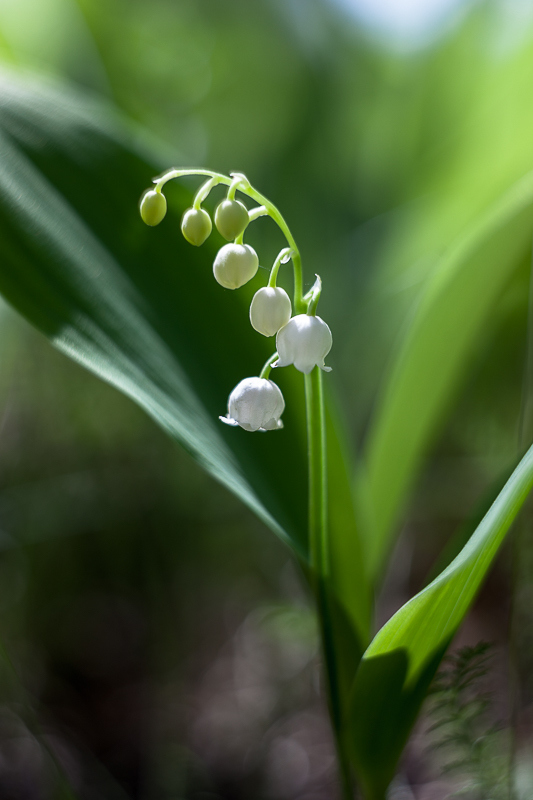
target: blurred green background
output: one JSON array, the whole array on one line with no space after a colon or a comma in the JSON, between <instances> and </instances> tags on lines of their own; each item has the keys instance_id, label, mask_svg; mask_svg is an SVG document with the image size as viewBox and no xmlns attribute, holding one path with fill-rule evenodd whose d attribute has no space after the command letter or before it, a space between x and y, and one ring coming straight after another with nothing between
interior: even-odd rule
<instances>
[{"instance_id":1,"label":"blurred green background","mask_svg":"<svg viewBox=\"0 0 533 800\"><path fill-rule=\"evenodd\" d=\"M6 800L53 798L256 798L319 800L335 797L333 750L320 685L313 615L290 554L246 509L210 479L132 403L56 352L5 305L0 308L0 633L5 647L0 686L0 796ZM318 271L325 283L320 312L333 330L332 375L355 453L364 453L366 429L389 364L438 258L483 210L533 166L533 6L519 0L439 4L380 3L321 0L106 0L0 0L0 59L5 70L59 82L100 97L135 123L139 141L159 148L162 164L242 171L281 208L301 246L308 286ZM532 434L523 373L528 353L529 259L525 259L508 284L452 393L402 522L404 528L377 611L381 622L419 588L446 542L487 500ZM519 775L524 799L533 795L527 751L533 711L531 589L533 557L525 519L522 523L520 570L513 578L508 547L469 619L461 639L495 641L495 714L499 722L509 717L506 687L511 670L519 699ZM413 739L394 797L438 800L451 790L420 732ZM516 622L510 668L508 646L512 585ZM276 252L264 233L265 264Z\"/></svg>"}]
</instances>

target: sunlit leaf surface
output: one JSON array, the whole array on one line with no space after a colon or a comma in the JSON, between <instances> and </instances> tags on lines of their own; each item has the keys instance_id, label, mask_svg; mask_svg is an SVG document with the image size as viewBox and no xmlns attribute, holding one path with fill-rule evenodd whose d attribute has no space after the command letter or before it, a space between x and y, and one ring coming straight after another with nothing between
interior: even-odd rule
<instances>
[{"instance_id":1,"label":"sunlit leaf surface","mask_svg":"<svg viewBox=\"0 0 533 800\"><path fill-rule=\"evenodd\" d=\"M252 434L220 424L217 415L225 413L228 393L244 377L256 375L276 345L251 329L247 313L252 295L269 274L262 268L256 278L236 293L222 288L212 277L212 262L216 247L224 243L216 232L202 249L187 244L179 232L179 216L191 201L184 188L168 189L169 213L159 227L150 230L140 221L137 200L157 169L142 158L126 128L107 118L101 108L44 87L38 91L5 82L0 109L0 226L2 254L0 289L7 299L63 351L136 401L193 455L206 470L235 494L305 560L307 553L307 475L303 379L293 368L273 372L286 398L285 429L267 434ZM330 430L332 461L331 531L335 544L333 558L345 576L339 583L344 611L357 630L357 654L363 651L368 633L368 591L364 581L346 462L335 457L338 447L336 427Z\"/></svg>"},{"instance_id":2,"label":"sunlit leaf surface","mask_svg":"<svg viewBox=\"0 0 533 800\"><path fill-rule=\"evenodd\" d=\"M353 757L370 797L381 797L393 775L397 762L435 671L451 640L462 621L506 534L533 485L533 447L524 457L468 542L451 564L430 584L401 608L378 633L363 657L353 686L350 734Z\"/></svg>"},{"instance_id":3,"label":"sunlit leaf surface","mask_svg":"<svg viewBox=\"0 0 533 800\"><path fill-rule=\"evenodd\" d=\"M490 321L490 316L511 276L530 246L533 226L533 174L528 174L458 241L443 258L427 282L390 373L369 435L365 464L360 474L359 495L366 514L365 541L370 570L374 575L382 569L391 544L398 518L428 445L464 374L474 348Z\"/></svg>"},{"instance_id":4,"label":"sunlit leaf surface","mask_svg":"<svg viewBox=\"0 0 533 800\"><path fill-rule=\"evenodd\" d=\"M19 311L50 338L56 346L134 399L217 479L231 490L302 557L306 555L306 465L299 377L286 371L278 380L287 397L286 428L274 434L251 434L221 425L217 416L226 412L227 395L240 379L257 373L274 346L250 328L246 306L257 286L251 284L239 293L226 291L212 277L213 244L198 250L185 242L179 231L179 215L190 202L184 189L169 191L170 211L163 224L152 230L143 225L138 214L138 198L159 168L145 161L125 128L106 117L100 107L48 88L30 89L4 82L0 110L0 229L1 247L0 290Z\"/></svg>"}]
</instances>

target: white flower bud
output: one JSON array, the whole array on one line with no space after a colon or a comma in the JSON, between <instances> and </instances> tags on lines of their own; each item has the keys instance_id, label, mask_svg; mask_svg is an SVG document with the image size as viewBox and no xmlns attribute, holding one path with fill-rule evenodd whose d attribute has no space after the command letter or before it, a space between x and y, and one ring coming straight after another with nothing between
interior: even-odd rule
<instances>
[{"instance_id":1,"label":"white flower bud","mask_svg":"<svg viewBox=\"0 0 533 800\"><path fill-rule=\"evenodd\" d=\"M288 323L278 331L276 342L279 358L272 366L281 367L293 364L300 371L307 374L311 372L315 365L326 371L332 370L324 365L324 359L331 349L332 343L332 336L328 325L319 317L306 314L300 314L290 319Z\"/></svg>"},{"instance_id":2,"label":"white flower bud","mask_svg":"<svg viewBox=\"0 0 533 800\"><path fill-rule=\"evenodd\" d=\"M258 257L254 249L248 245L232 244L227 244L222 247L217 254L214 262L213 269L214 275L219 284L226 288L233 289L239 288L255 276L259 263Z\"/></svg>"},{"instance_id":3,"label":"white flower bud","mask_svg":"<svg viewBox=\"0 0 533 800\"><path fill-rule=\"evenodd\" d=\"M248 431L262 431L279 429L283 427L280 417L284 410L285 404L280 388L270 380L257 377L251 377L243 380L234 388L229 397L228 404L228 413L226 417L219 417L221 421L234 426L238 425Z\"/></svg>"},{"instance_id":4,"label":"white flower bud","mask_svg":"<svg viewBox=\"0 0 533 800\"><path fill-rule=\"evenodd\" d=\"M289 297L284 289L277 287L265 287L258 290L253 297L250 308L250 319L252 327L257 331L265 336L269 337L275 335L282 326L286 325L291 316L291 302Z\"/></svg>"}]
</instances>

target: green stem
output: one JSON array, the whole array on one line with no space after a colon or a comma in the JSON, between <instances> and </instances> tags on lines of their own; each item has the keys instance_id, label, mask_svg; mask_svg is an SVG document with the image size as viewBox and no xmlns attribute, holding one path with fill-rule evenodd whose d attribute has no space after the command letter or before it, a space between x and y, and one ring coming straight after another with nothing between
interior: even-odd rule
<instances>
[{"instance_id":1,"label":"green stem","mask_svg":"<svg viewBox=\"0 0 533 800\"><path fill-rule=\"evenodd\" d=\"M290 248L285 248L280 251L277 257L272 268L269 279L268 283L268 287L272 288L276 288L277 275L279 271L281 264L289 260L292 252Z\"/></svg>"},{"instance_id":2,"label":"green stem","mask_svg":"<svg viewBox=\"0 0 533 800\"><path fill-rule=\"evenodd\" d=\"M201 169L170 169L154 181L156 190L160 192L164 185L170 180L177 178L194 175L206 176L215 179L217 183L231 187L235 185L235 189L245 194L265 208L267 213L276 223L284 235L290 248L294 251L292 259L294 278L294 307L297 314L304 313L306 309L303 299L303 284L301 260L300 253L293 236L279 209L267 198L252 187L244 177L234 178L209 170Z\"/></svg>"},{"instance_id":3,"label":"green stem","mask_svg":"<svg viewBox=\"0 0 533 800\"><path fill-rule=\"evenodd\" d=\"M268 215L268 209L264 206L257 206L249 211L249 221L251 222L258 218L262 216Z\"/></svg>"},{"instance_id":4,"label":"green stem","mask_svg":"<svg viewBox=\"0 0 533 800\"><path fill-rule=\"evenodd\" d=\"M327 538L327 490L325 425L321 370L315 366L311 373L305 376L308 446L309 470L309 533L310 565L317 577L323 582L329 578L329 558Z\"/></svg>"},{"instance_id":5,"label":"green stem","mask_svg":"<svg viewBox=\"0 0 533 800\"><path fill-rule=\"evenodd\" d=\"M201 208L201 204L208 196L210 192L218 183L218 178L211 178L203 184L198 191L195 196L193 200L193 207L196 211ZM160 190L159 183L155 189Z\"/></svg>"},{"instance_id":6,"label":"green stem","mask_svg":"<svg viewBox=\"0 0 533 800\"><path fill-rule=\"evenodd\" d=\"M260 373L259 378L268 379L269 377L273 362L279 358L279 353L278 355L277 350L264 364Z\"/></svg>"},{"instance_id":7,"label":"green stem","mask_svg":"<svg viewBox=\"0 0 533 800\"><path fill-rule=\"evenodd\" d=\"M317 605L328 690L328 700L339 765L343 800L353 800L353 793L350 767L340 733L341 721L341 712L337 681L337 674L334 645L330 619L331 613L328 593L329 589L330 569L327 522L327 472L325 416L322 382L322 372L316 365L311 373L305 376L306 407L307 419L309 477L309 558Z\"/></svg>"},{"instance_id":8,"label":"green stem","mask_svg":"<svg viewBox=\"0 0 533 800\"><path fill-rule=\"evenodd\" d=\"M227 195L227 199L231 201L235 199L235 194L241 183L241 178L234 178L231 183L228 190Z\"/></svg>"},{"instance_id":9,"label":"green stem","mask_svg":"<svg viewBox=\"0 0 533 800\"><path fill-rule=\"evenodd\" d=\"M341 716L334 642L332 636L331 614L329 596L329 585L330 571L327 532L327 478L325 420L321 370L316 366L310 374L305 376L309 470L309 558L319 618L328 690L328 698L339 762L343 800L353 800L353 795L350 768L340 733ZM232 199L236 191L243 193L259 204L259 208L251 211L250 216L254 218L265 213L274 220L284 235L290 248L294 279L294 308L296 314L306 313L308 303L303 298L303 278L300 252L289 228L278 208L263 195L252 187L244 175L236 173L229 177L206 169L171 169L154 181L158 192L171 179L192 175L209 177L216 184L229 185L228 198ZM320 293L320 278L310 292L309 314L314 314ZM263 367L260 377L267 378L278 354L274 354ZM279 265L276 261L271 279L274 286ZM281 264L282 253L278 258Z\"/></svg>"}]
</instances>

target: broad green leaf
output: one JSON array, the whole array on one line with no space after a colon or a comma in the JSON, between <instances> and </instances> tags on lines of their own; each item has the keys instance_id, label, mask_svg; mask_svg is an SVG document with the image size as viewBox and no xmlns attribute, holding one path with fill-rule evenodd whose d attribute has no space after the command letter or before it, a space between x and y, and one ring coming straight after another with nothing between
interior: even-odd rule
<instances>
[{"instance_id":1,"label":"broad green leaf","mask_svg":"<svg viewBox=\"0 0 533 800\"><path fill-rule=\"evenodd\" d=\"M426 285L385 384L385 388L369 433L364 461L358 480L358 494L363 512L366 553L370 573L375 576L381 570L391 543L397 521L422 459L434 432L464 375L471 355L510 276L530 246L533 226L533 174L529 173L517 184L473 227L445 255Z\"/></svg>"},{"instance_id":2,"label":"broad green leaf","mask_svg":"<svg viewBox=\"0 0 533 800\"><path fill-rule=\"evenodd\" d=\"M217 415L225 413L228 393L243 378L257 373L276 345L251 329L248 316L249 302L268 274L262 269L254 280L237 292L225 290L212 278L212 262L217 248L224 243L216 231L202 248L191 247L179 233L179 216L190 203L190 194L179 186L168 189L169 213L159 227L150 230L140 220L137 204L140 195L160 167L146 161L125 125L112 118L99 105L41 86L37 89L4 82L0 107L0 292L62 351L132 398L189 451L202 466L252 509L305 562L307 555L307 453L302 374L291 368L272 374L285 395L284 430L263 434L252 434L220 424ZM331 535L343 554L340 587L347 597L338 597L360 657L368 640L368 587L362 574L353 587L348 580L349 561L359 549L346 461L332 462ZM330 451L334 456L339 448L337 427L330 427ZM253 245L252 225L246 235ZM272 222L273 236L280 236Z\"/></svg>"},{"instance_id":3,"label":"broad green leaf","mask_svg":"<svg viewBox=\"0 0 533 800\"><path fill-rule=\"evenodd\" d=\"M158 228L148 229L139 219L137 200L161 165L146 162L127 127L110 118L98 105L42 86L36 89L3 82L0 109L0 290L13 305L60 349L137 402L193 455L213 476L233 492L304 559L306 555L306 468L302 391L295 371L284 370L278 381L287 399L284 431L254 435L222 425L217 416L225 413L228 394L240 379L257 373L274 346L250 328L246 306L263 277L239 292L227 292L212 279L213 247L223 243L213 234L213 243L199 250L185 242L179 231L179 216L191 201L186 190L169 190L169 215Z\"/></svg>"},{"instance_id":4,"label":"broad green leaf","mask_svg":"<svg viewBox=\"0 0 533 800\"><path fill-rule=\"evenodd\" d=\"M351 701L349 735L353 760L369 798L384 798L386 787L394 775L395 767L431 680L445 651L468 610L507 532L533 486L533 446L526 454L461 552L437 578L399 610L378 633L365 653L355 678Z\"/></svg>"},{"instance_id":5,"label":"broad green leaf","mask_svg":"<svg viewBox=\"0 0 533 800\"><path fill-rule=\"evenodd\" d=\"M348 453L342 443L342 426L333 398L329 395L326 415L328 478L329 526L332 533L330 545L331 586L333 607L332 630L337 662L338 696L347 700L353 680L353 675L370 640L372 611L371 598L364 570L364 562L353 500L353 482L350 477L353 473Z\"/></svg>"},{"instance_id":6,"label":"broad green leaf","mask_svg":"<svg viewBox=\"0 0 533 800\"><path fill-rule=\"evenodd\" d=\"M330 686L330 709L335 729L341 730L350 695L353 679L371 635L372 599L369 584L367 580L353 501L353 483L349 457L343 444L342 429L338 410L329 391L326 406L327 460L328 470L328 523L330 534L329 561L330 575L318 592L322 611L322 628L324 651Z\"/></svg>"}]
</instances>

